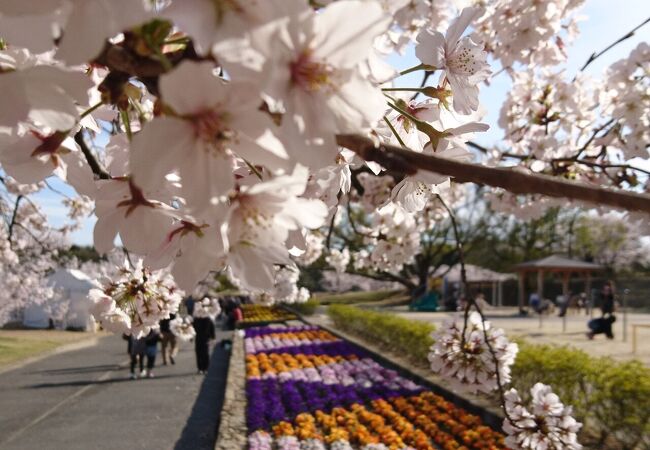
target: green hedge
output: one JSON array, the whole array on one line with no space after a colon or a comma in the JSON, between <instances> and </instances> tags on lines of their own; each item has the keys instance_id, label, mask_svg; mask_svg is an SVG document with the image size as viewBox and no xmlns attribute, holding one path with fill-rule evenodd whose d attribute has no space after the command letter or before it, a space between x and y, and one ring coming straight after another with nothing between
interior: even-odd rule
<instances>
[{"instance_id":1,"label":"green hedge","mask_svg":"<svg viewBox=\"0 0 650 450\"><path fill-rule=\"evenodd\" d=\"M294 311L304 316L309 316L314 314L320 305L319 300L311 299L304 303L298 303L287 306L289 309Z\"/></svg>"},{"instance_id":2,"label":"green hedge","mask_svg":"<svg viewBox=\"0 0 650 450\"><path fill-rule=\"evenodd\" d=\"M313 298L319 301L321 305L340 304L369 303L381 301L393 297L402 293L402 290L380 290L376 291L356 291L341 293L321 293L315 294Z\"/></svg>"},{"instance_id":3,"label":"green hedge","mask_svg":"<svg viewBox=\"0 0 650 450\"><path fill-rule=\"evenodd\" d=\"M550 385L564 403L573 406L576 418L585 424L580 436L581 442L589 448L630 450L635 449L650 449L650 370L638 361L618 362L608 358L595 358L580 350L564 346L540 345L519 341L520 350L512 370L513 386L525 397L533 384L539 381ZM406 319L385 313L380 313L343 305L333 305L328 308L328 313L337 328L401 355L408 355L416 365L427 367L428 363L426 357L433 340L430 335L434 328L431 324Z\"/></svg>"},{"instance_id":4,"label":"green hedge","mask_svg":"<svg viewBox=\"0 0 650 450\"><path fill-rule=\"evenodd\" d=\"M413 321L385 313L380 313L345 305L330 305L327 312L337 328L345 332L358 336L384 348L407 356L415 363L427 362L427 354L432 342L431 334L435 327L429 323Z\"/></svg>"}]
</instances>

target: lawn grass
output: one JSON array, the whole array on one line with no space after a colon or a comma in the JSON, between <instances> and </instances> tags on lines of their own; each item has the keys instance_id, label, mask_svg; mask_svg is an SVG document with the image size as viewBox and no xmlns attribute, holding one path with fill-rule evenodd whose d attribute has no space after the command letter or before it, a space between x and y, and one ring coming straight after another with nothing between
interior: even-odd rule
<instances>
[{"instance_id":1,"label":"lawn grass","mask_svg":"<svg viewBox=\"0 0 650 450\"><path fill-rule=\"evenodd\" d=\"M369 303L382 301L392 297L402 295L403 291L401 290L380 290L378 291L360 291L341 293L316 293L312 298L318 301L321 305L340 304L348 304Z\"/></svg>"},{"instance_id":2,"label":"lawn grass","mask_svg":"<svg viewBox=\"0 0 650 450\"><path fill-rule=\"evenodd\" d=\"M76 342L89 338L92 333L75 332L52 330L0 330L0 368L43 353L47 352L65 344Z\"/></svg>"}]
</instances>

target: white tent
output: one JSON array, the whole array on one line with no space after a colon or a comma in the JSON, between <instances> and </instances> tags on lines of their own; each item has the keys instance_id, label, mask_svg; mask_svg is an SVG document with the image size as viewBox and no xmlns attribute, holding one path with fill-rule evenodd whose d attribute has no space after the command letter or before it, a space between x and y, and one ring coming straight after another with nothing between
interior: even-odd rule
<instances>
[{"instance_id":1,"label":"white tent","mask_svg":"<svg viewBox=\"0 0 650 450\"><path fill-rule=\"evenodd\" d=\"M47 328L51 317L56 326L64 329L70 327L91 331L95 330L95 322L89 310L91 304L88 298L89 290L97 286L87 275L78 270L61 268L57 270L48 277L48 284L55 289L55 297L41 302L30 304L25 308L23 322L25 326L36 328ZM60 311L60 316L56 317L56 311Z\"/></svg>"}]
</instances>

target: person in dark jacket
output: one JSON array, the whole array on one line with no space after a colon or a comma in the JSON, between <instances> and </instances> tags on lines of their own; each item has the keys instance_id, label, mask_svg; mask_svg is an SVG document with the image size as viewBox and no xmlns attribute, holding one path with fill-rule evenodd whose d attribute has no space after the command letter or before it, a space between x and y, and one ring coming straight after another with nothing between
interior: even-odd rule
<instances>
[{"instance_id":1,"label":"person in dark jacket","mask_svg":"<svg viewBox=\"0 0 650 450\"><path fill-rule=\"evenodd\" d=\"M209 366L209 341L216 338L214 321L209 317L195 317L193 321L193 326L196 332L195 341L195 349L197 368L199 374L206 374Z\"/></svg>"},{"instance_id":2,"label":"person in dark jacket","mask_svg":"<svg viewBox=\"0 0 650 450\"><path fill-rule=\"evenodd\" d=\"M194 310L195 299L191 296L188 296L185 300L185 305L187 312L188 316L193 316Z\"/></svg>"},{"instance_id":3,"label":"person in dark jacket","mask_svg":"<svg viewBox=\"0 0 650 450\"><path fill-rule=\"evenodd\" d=\"M159 322L161 338L161 349L163 365L167 365L168 358L172 365L176 364L174 359L178 350L176 336L172 332L170 326L170 321L175 319L176 315L171 313L169 319L164 319Z\"/></svg>"},{"instance_id":4,"label":"person in dark jacket","mask_svg":"<svg viewBox=\"0 0 650 450\"><path fill-rule=\"evenodd\" d=\"M601 309L603 317L613 315L615 304L614 289L613 284L608 280L604 285L601 294Z\"/></svg>"},{"instance_id":5,"label":"person in dark jacket","mask_svg":"<svg viewBox=\"0 0 650 450\"><path fill-rule=\"evenodd\" d=\"M154 378L153 370L155 363L157 352L157 345L161 337L159 331L153 328L145 338L147 363L147 378Z\"/></svg>"},{"instance_id":6,"label":"person in dark jacket","mask_svg":"<svg viewBox=\"0 0 650 450\"><path fill-rule=\"evenodd\" d=\"M144 367L144 360L146 352L146 341L145 337L136 338L132 335L129 336L130 346L130 375L131 379L136 379L137 375L135 371L136 365L139 361L140 376L145 376L146 374Z\"/></svg>"},{"instance_id":7,"label":"person in dark jacket","mask_svg":"<svg viewBox=\"0 0 650 450\"><path fill-rule=\"evenodd\" d=\"M591 330L587 333L587 337L591 340L593 340L595 335L600 334L605 334L608 339L613 339L612 325L616 320L616 316L612 315L608 315L607 317L603 317L590 320L588 324L589 329Z\"/></svg>"}]
</instances>

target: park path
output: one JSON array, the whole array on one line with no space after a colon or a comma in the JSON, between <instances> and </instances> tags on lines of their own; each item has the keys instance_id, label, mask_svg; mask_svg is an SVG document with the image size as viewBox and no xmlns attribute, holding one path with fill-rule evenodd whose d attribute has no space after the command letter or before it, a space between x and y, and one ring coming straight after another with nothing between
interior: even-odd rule
<instances>
[{"instance_id":1,"label":"park path","mask_svg":"<svg viewBox=\"0 0 650 450\"><path fill-rule=\"evenodd\" d=\"M118 336L108 336L100 339L98 345L52 356L0 375L0 450L63 449L67 450L106 449L210 449L214 447L227 370L228 353L219 345L215 346L208 376L196 375L193 343L182 343L175 365L161 366L159 353L153 379L130 380L125 341ZM220 331L218 339L227 335Z\"/></svg>"}]
</instances>

